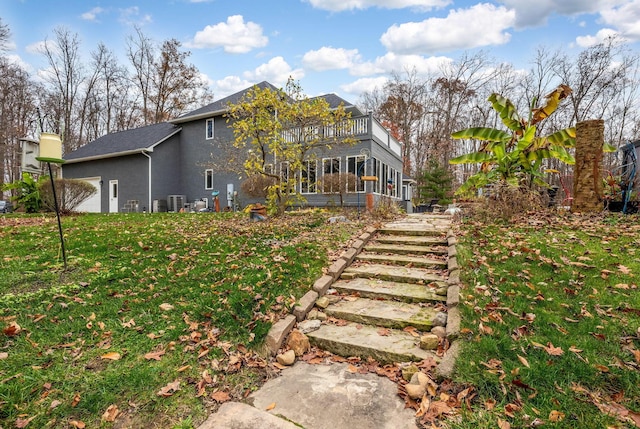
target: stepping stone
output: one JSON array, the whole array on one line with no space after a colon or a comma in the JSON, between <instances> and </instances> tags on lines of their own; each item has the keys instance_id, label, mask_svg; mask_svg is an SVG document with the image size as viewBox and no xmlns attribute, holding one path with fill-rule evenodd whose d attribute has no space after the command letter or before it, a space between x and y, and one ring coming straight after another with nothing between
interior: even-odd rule
<instances>
[{"instance_id":1,"label":"stepping stone","mask_svg":"<svg viewBox=\"0 0 640 429\"><path fill-rule=\"evenodd\" d=\"M382 280L399 282L423 284L436 283L438 287L447 286L446 277L429 270L418 268L396 267L384 265L370 264L371 265L352 266L345 269L340 277L341 279L366 278L374 278Z\"/></svg>"},{"instance_id":2,"label":"stepping stone","mask_svg":"<svg viewBox=\"0 0 640 429\"><path fill-rule=\"evenodd\" d=\"M359 278L355 278L351 280L340 280L332 284L333 288L342 293L351 294L356 294L364 298L370 298L375 299L380 298L391 299L406 302L441 302L446 301L446 297L437 295L434 290L428 286L416 284L392 282L373 279Z\"/></svg>"},{"instance_id":3,"label":"stepping stone","mask_svg":"<svg viewBox=\"0 0 640 429\"><path fill-rule=\"evenodd\" d=\"M394 265L411 266L421 268L444 268L447 266L447 262L442 260L422 257L399 255L389 255L370 253L361 253L355 258L358 260L372 262L377 262L384 263L388 265Z\"/></svg>"},{"instance_id":4,"label":"stepping stone","mask_svg":"<svg viewBox=\"0 0 640 429\"><path fill-rule=\"evenodd\" d=\"M448 240L445 238L436 237L420 236L405 236L383 235L379 235L373 238L375 242L386 244L400 244L422 246L440 245L444 246L448 246Z\"/></svg>"},{"instance_id":5,"label":"stepping stone","mask_svg":"<svg viewBox=\"0 0 640 429\"><path fill-rule=\"evenodd\" d=\"M440 360L433 352L419 349L419 339L404 331L388 329L365 325L351 324L343 325L323 324L320 329L308 334L311 344L338 355L345 357L356 356L371 357L382 363L420 361L425 359L432 358L437 362Z\"/></svg>"},{"instance_id":6,"label":"stepping stone","mask_svg":"<svg viewBox=\"0 0 640 429\"><path fill-rule=\"evenodd\" d=\"M435 228L416 227L403 226L399 227L385 226L378 230L379 233L384 234L395 235L418 236L444 236L448 230L446 228L442 228L434 229Z\"/></svg>"},{"instance_id":7,"label":"stepping stone","mask_svg":"<svg viewBox=\"0 0 640 429\"><path fill-rule=\"evenodd\" d=\"M432 327L432 321L438 312L431 308L425 307L415 304L392 301L374 300L363 298L357 298L353 300L343 300L331 305L325 309L325 313L329 316L358 323L401 329L408 326L412 326L422 331L429 331Z\"/></svg>"},{"instance_id":8,"label":"stepping stone","mask_svg":"<svg viewBox=\"0 0 640 429\"><path fill-rule=\"evenodd\" d=\"M443 246L439 247L414 245L380 244L370 244L364 247L365 251L379 253L403 254L424 255L429 255L440 254L444 255L448 254L448 249Z\"/></svg>"}]
</instances>

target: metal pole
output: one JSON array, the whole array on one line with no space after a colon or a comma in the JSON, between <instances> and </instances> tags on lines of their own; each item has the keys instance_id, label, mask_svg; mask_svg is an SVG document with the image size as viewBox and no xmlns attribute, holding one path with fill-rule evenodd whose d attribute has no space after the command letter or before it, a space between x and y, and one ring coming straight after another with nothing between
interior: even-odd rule
<instances>
[{"instance_id":1,"label":"metal pole","mask_svg":"<svg viewBox=\"0 0 640 429\"><path fill-rule=\"evenodd\" d=\"M67 270L67 263L65 246L63 232L62 228L59 208L58 204L57 199L54 180L52 172L51 163L47 161L48 168L52 189L53 198L54 202L54 206L56 214L61 244L61 248L63 259L64 265L64 269Z\"/></svg>"}]
</instances>

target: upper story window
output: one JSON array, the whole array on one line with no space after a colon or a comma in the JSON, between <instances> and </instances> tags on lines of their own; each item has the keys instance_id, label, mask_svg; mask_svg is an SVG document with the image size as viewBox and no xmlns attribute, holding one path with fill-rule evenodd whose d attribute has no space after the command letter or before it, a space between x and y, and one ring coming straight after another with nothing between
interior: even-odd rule
<instances>
[{"instance_id":1,"label":"upper story window","mask_svg":"<svg viewBox=\"0 0 640 429\"><path fill-rule=\"evenodd\" d=\"M214 137L214 119L212 118L206 120L206 139L213 139Z\"/></svg>"}]
</instances>

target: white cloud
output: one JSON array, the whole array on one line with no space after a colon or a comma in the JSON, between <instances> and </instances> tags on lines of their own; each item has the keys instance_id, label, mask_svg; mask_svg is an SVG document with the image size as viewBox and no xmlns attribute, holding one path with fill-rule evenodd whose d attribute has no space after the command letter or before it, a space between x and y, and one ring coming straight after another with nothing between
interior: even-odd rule
<instances>
[{"instance_id":1,"label":"white cloud","mask_svg":"<svg viewBox=\"0 0 640 429\"><path fill-rule=\"evenodd\" d=\"M258 82L254 82L243 79L237 76L228 76L220 80L216 80L212 86L214 89L214 95L216 100L238 92L247 88Z\"/></svg>"},{"instance_id":2,"label":"white cloud","mask_svg":"<svg viewBox=\"0 0 640 429\"><path fill-rule=\"evenodd\" d=\"M124 9L120 9L120 14L119 21L127 25L143 25L149 23L153 21L150 14L141 15L138 7L136 6L126 8Z\"/></svg>"},{"instance_id":3,"label":"white cloud","mask_svg":"<svg viewBox=\"0 0 640 429\"><path fill-rule=\"evenodd\" d=\"M361 9L359 10L375 7L389 9L396 9L411 8L424 11L446 6L452 2L449 0L307 0L314 8L337 12L348 10Z\"/></svg>"},{"instance_id":4,"label":"white cloud","mask_svg":"<svg viewBox=\"0 0 640 429\"><path fill-rule=\"evenodd\" d=\"M369 62L358 64L351 68L350 73L356 76L370 76L376 74L388 74L396 72L401 73L408 70L414 70L421 75L427 75L441 70L444 65L449 64L454 60L445 56L431 57L426 57L419 55L400 55L390 52L381 57L376 58L373 62Z\"/></svg>"},{"instance_id":5,"label":"white cloud","mask_svg":"<svg viewBox=\"0 0 640 429\"><path fill-rule=\"evenodd\" d=\"M188 45L195 48L208 48L223 47L224 51L228 53L247 53L253 49L266 46L269 38L263 35L263 31L261 26L252 22L244 22L243 16L239 15L234 15L228 17L226 22L206 26L203 30L197 32L192 42Z\"/></svg>"},{"instance_id":6,"label":"white cloud","mask_svg":"<svg viewBox=\"0 0 640 429\"><path fill-rule=\"evenodd\" d=\"M304 71L301 69L292 69L290 65L280 56L278 56L273 58L268 62L258 66L255 70L247 72L243 74L246 79L255 82L267 81L276 86L284 86L286 83L289 77L291 77L295 80L300 80L304 75Z\"/></svg>"},{"instance_id":7,"label":"white cloud","mask_svg":"<svg viewBox=\"0 0 640 429\"><path fill-rule=\"evenodd\" d=\"M46 51L45 50L47 42L47 41L43 40L43 41L36 42L26 46L25 51L31 54L41 54ZM55 43L50 46L51 49L55 49Z\"/></svg>"},{"instance_id":8,"label":"white cloud","mask_svg":"<svg viewBox=\"0 0 640 429\"><path fill-rule=\"evenodd\" d=\"M360 62L360 55L357 49L350 49L326 47L322 47L322 48L306 52L302 59L304 66L316 71L347 69Z\"/></svg>"},{"instance_id":9,"label":"white cloud","mask_svg":"<svg viewBox=\"0 0 640 429\"><path fill-rule=\"evenodd\" d=\"M604 41L606 39L618 35L619 33L612 29L606 28L598 31L595 36L580 36L576 38L576 44L582 48L586 48L595 45Z\"/></svg>"},{"instance_id":10,"label":"white cloud","mask_svg":"<svg viewBox=\"0 0 640 429\"><path fill-rule=\"evenodd\" d=\"M637 40L640 40L640 0L632 0L620 5L605 9L600 12L602 20L605 24L615 28L624 36Z\"/></svg>"},{"instance_id":11,"label":"white cloud","mask_svg":"<svg viewBox=\"0 0 640 429\"><path fill-rule=\"evenodd\" d=\"M347 93L357 96L365 92L369 91L369 92L377 88L383 88L385 84L389 81L389 77L378 77L374 78L365 78L359 79L349 84L341 85L340 88Z\"/></svg>"},{"instance_id":12,"label":"white cloud","mask_svg":"<svg viewBox=\"0 0 640 429\"><path fill-rule=\"evenodd\" d=\"M510 34L505 31L515 24L515 12L504 7L497 7L490 4L482 3L467 9L451 10L446 18L429 18L421 22L412 22L391 26L381 37L381 42L390 52L409 54L428 54L493 45L506 44L510 39Z\"/></svg>"},{"instance_id":13,"label":"white cloud","mask_svg":"<svg viewBox=\"0 0 640 429\"><path fill-rule=\"evenodd\" d=\"M546 23L549 16L555 13L562 15L576 16L581 14L590 13L595 13L626 0L538 0L534 1L512 0L500 0L501 3L516 11L516 28L522 28L540 26Z\"/></svg>"},{"instance_id":14,"label":"white cloud","mask_svg":"<svg viewBox=\"0 0 640 429\"><path fill-rule=\"evenodd\" d=\"M95 21L97 20L97 16L105 11L103 8L99 7L95 7L92 9L80 15L83 20L91 21Z\"/></svg>"}]
</instances>

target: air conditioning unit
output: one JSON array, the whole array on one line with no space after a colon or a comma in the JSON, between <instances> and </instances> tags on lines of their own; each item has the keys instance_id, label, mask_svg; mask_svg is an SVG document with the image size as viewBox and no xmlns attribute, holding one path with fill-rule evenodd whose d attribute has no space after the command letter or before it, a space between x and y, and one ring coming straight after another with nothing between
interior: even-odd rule
<instances>
[{"instance_id":1,"label":"air conditioning unit","mask_svg":"<svg viewBox=\"0 0 640 429\"><path fill-rule=\"evenodd\" d=\"M153 200L153 210L151 210L155 213L162 212L167 212L167 200L162 199L160 200Z\"/></svg>"},{"instance_id":2,"label":"air conditioning unit","mask_svg":"<svg viewBox=\"0 0 640 429\"><path fill-rule=\"evenodd\" d=\"M186 202L186 196L184 195L168 195L167 204L167 208L169 212L179 212L185 206Z\"/></svg>"}]
</instances>

